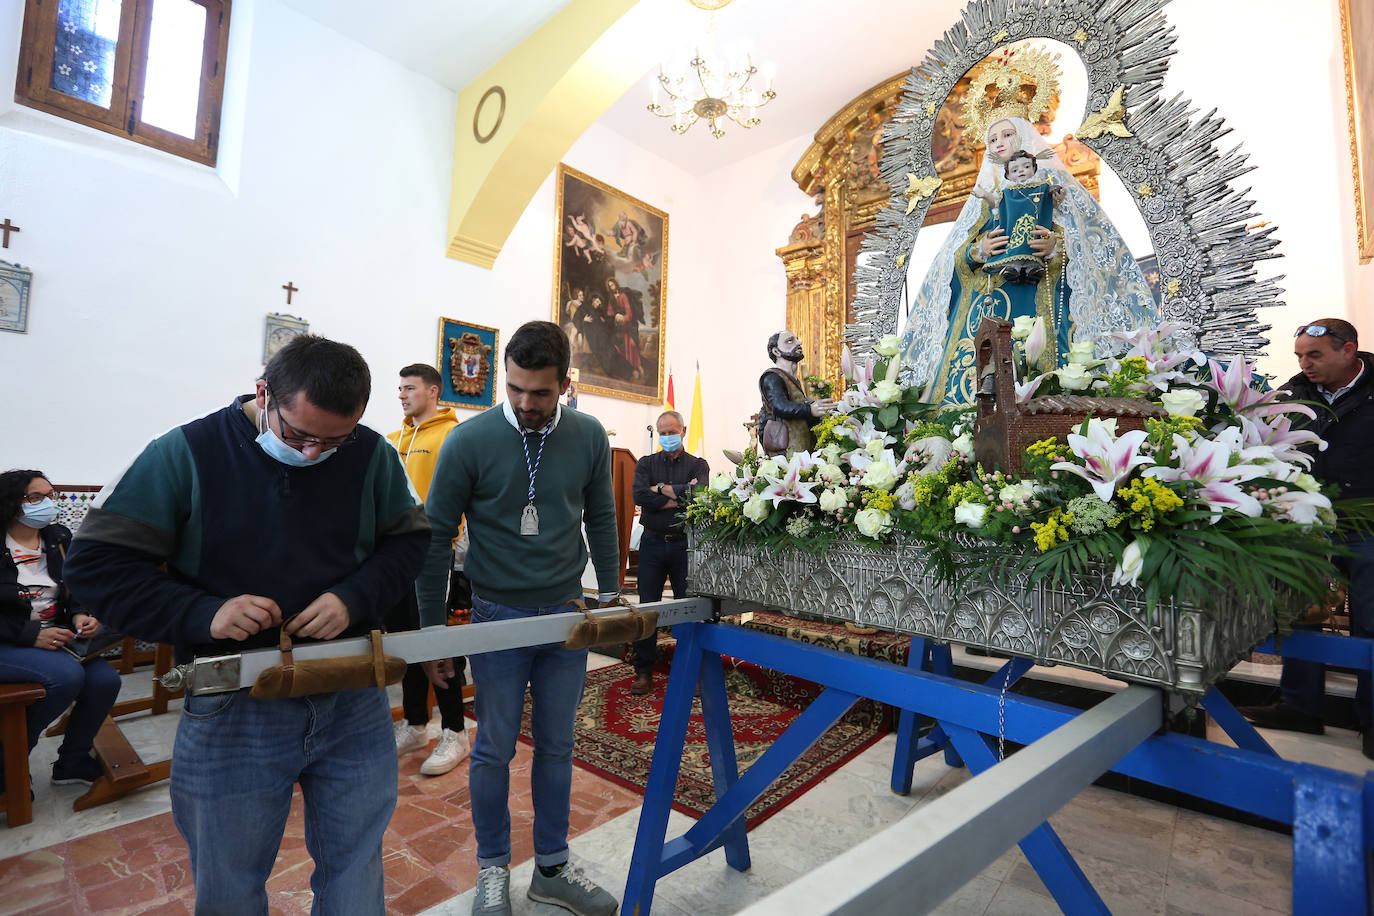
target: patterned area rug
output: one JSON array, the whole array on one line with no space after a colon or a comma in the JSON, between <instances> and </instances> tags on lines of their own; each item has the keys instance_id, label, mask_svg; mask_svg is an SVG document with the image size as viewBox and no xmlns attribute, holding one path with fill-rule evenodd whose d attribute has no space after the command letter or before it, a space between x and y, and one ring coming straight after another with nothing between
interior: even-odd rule
<instances>
[{"instance_id":1,"label":"patterned area rug","mask_svg":"<svg viewBox=\"0 0 1374 916\"><path fill-rule=\"evenodd\" d=\"M645 787L662 710L668 668L662 662L655 674L655 690L642 698L629 692L634 672L630 665L618 664L589 672L576 726L575 763L618 784L641 790ZM753 829L881 737L879 717L870 715L844 718L829 730L746 811L746 829ZM799 709L761 695L756 684L740 671L728 668L726 678L739 772L744 773L800 714ZM698 819L716 800L699 700L695 699L673 808ZM530 740L528 699L521 737Z\"/></svg>"}]
</instances>

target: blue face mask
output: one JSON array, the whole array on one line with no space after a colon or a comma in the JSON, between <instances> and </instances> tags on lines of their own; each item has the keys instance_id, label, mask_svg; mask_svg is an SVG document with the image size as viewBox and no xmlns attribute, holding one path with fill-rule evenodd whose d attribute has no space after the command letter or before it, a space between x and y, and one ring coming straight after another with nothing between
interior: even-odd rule
<instances>
[{"instance_id":1,"label":"blue face mask","mask_svg":"<svg viewBox=\"0 0 1374 916\"><path fill-rule=\"evenodd\" d=\"M681 434L660 434L659 439L660 445L664 451L673 452L681 448L682 444L682 439Z\"/></svg>"},{"instance_id":2,"label":"blue face mask","mask_svg":"<svg viewBox=\"0 0 1374 916\"><path fill-rule=\"evenodd\" d=\"M46 498L36 504L23 503L22 512L19 521L30 528L41 529L55 522L58 516L58 508L51 498Z\"/></svg>"},{"instance_id":3,"label":"blue face mask","mask_svg":"<svg viewBox=\"0 0 1374 916\"><path fill-rule=\"evenodd\" d=\"M313 459L308 458L301 452L282 441L266 424L266 411L260 413L260 425L265 427L255 440L267 455L281 463L293 467L302 468L316 465L326 460L336 452L337 448L322 451L320 455Z\"/></svg>"}]
</instances>

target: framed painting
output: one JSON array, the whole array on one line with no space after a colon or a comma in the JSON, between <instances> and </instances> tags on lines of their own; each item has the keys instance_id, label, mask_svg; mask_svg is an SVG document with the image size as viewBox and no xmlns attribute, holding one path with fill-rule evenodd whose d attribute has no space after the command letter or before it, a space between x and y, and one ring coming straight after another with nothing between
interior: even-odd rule
<instances>
[{"instance_id":1,"label":"framed painting","mask_svg":"<svg viewBox=\"0 0 1374 916\"><path fill-rule=\"evenodd\" d=\"M579 391L652 404L661 403L663 391L667 277L668 214L561 163L556 174L558 228L555 243L555 284L552 319L566 331L572 345L572 368L579 370Z\"/></svg>"},{"instance_id":2,"label":"framed painting","mask_svg":"<svg viewBox=\"0 0 1374 916\"><path fill-rule=\"evenodd\" d=\"M1361 263L1368 263L1374 256L1374 4L1360 0L1340 0L1340 9L1346 84L1346 95L1355 200L1358 257Z\"/></svg>"},{"instance_id":3,"label":"framed painting","mask_svg":"<svg viewBox=\"0 0 1374 916\"><path fill-rule=\"evenodd\" d=\"M28 268L0 260L0 330L21 333L27 333L29 301L32 273Z\"/></svg>"},{"instance_id":4,"label":"framed painting","mask_svg":"<svg viewBox=\"0 0 1374 916\"><path fill-rule=\"evenodd\" d=\"M500 357L499 344L499 331L495 328L473 324L442 316L439 320L439 330L436 365L442 380L439 405L478 410L483 410L494 405L496 397L497 369Z\"/></svg>"},{"instance_id":5,"label":"framed painting","mask_svg":"<svg viewBox=\"0 0 1374 916\"><path fill-rule=\"evenodd\" d=\"M265 320L264 341L262 359L264 364L270 361L273 355L295 337L309 331L309 322L302 318L280 313L268 313Z\"/></svg>"}]
</instances>

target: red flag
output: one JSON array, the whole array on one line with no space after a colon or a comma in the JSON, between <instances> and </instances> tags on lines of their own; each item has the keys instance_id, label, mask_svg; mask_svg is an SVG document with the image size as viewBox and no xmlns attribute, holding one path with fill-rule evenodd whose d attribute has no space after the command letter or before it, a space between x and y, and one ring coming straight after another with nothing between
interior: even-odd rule
<instances>
[{"instance_id":1,"label":"red flag","mask_svg":"<svg viewBox=\"0 0 1374 916\"><path fill-rule=\"evenodd\" d=\"M675 409L675 402L673 377L670 369L668 377L666 391L666 395L664 403L667 409Z\"/></svg>"}]
</instances>

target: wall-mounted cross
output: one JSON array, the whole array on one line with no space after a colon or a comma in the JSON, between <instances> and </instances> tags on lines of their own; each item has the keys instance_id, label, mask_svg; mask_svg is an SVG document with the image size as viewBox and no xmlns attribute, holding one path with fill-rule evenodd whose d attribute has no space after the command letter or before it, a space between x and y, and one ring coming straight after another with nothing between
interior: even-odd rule
<instances>
[{"instance_id":1,"label":"wall-mounted cross","mask_svg":"<svg viewBox=\"0 0 1374 916\"><path fill-rule=\"evenodd\" d=\"M288 284L281 286L287 293L287 304L291 305L291 297L294 292L299 291L299 289L293 285L292 281L288 281Z\"/></svg>"},{"instance_id":2,"label":"wall-mounted cross","mask_svg":"<svg viewBox=\"0 0 1374 916\"><path fill-rule=\"evenodd\" d=\"M11 232L20 232L20 227L13 225L7 216L0 225L0 233L3 233L3 241L0 243L0 247L8 248L9 242L9 237Z\"/></svg>"}]
</instances>

